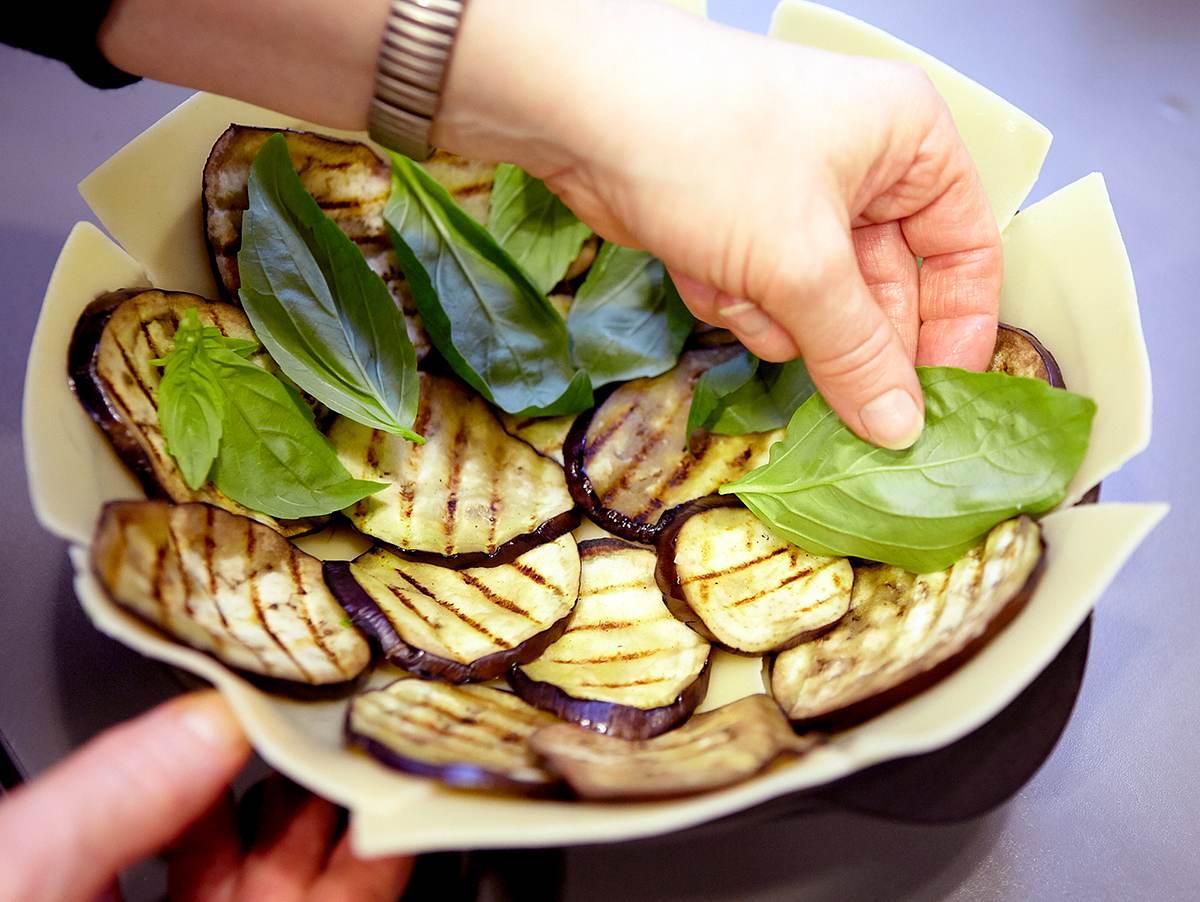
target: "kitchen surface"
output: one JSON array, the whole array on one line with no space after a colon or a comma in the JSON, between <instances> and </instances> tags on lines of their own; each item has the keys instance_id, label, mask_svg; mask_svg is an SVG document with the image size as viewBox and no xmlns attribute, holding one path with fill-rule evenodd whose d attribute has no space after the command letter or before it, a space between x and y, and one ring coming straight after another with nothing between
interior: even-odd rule
<instances>
[{"instance_id":1,"label":"kitchen surface","mask_svg":"<svg viewBox=\"0 0 1200 902\"><path fill-rule=\"evenodd\" d=\"M688 834L617 846L570 849L563 856L511 855L509 870L561 867L561 898L574 902L595 900L970 899L1194 899L1200 875L1200 780L1200 621L1193 573L1200 495L1193 450L1200 445L1199 389L1200 265L1200 5L1191 0L1014 0L1000 5L942 0L838 0L829 4L878 25L949 63L1042 121L1056 136L1032 201L1097 169L1104 173L1134 269L1155 385L1154 438L1149 449L1103 485L1105 501L1169 501L1173 509L1118 576L1095 610L1083 689L1061 740L1042 768L1009 803L984 816L948 826L908 824L803 805ZM74 599L65 546L35 523L26 490L20 431L23 366L47 279L71 224L90 216L74 185L121 145L189 95L184 89L146 83L110 93L91 90L60 64L0 46L0 271L6 291L0 314L4 392L0 397L0 557L7 590L0 599L0 738L20 773L33 777L99 730L180 690L170 672L95 633ZM712 19L764 32L775 0L708 0ZM150 863L124 882L130 901L162 897L161 868ZM528 882L519 898L545 898L555 879Z\"/></svg>"}]
</instances>

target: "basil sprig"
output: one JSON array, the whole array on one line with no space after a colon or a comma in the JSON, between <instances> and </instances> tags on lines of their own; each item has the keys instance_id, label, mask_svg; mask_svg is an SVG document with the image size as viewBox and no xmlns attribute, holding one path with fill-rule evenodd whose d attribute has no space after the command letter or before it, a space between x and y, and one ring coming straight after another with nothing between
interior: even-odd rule
<instances>
[{"instance_id":1,"label":"basil sprig","mask_svg":"<svg viewBox=\"0 0 1200 902\"><path fill-rule=\"evenodd\" d=\"M490 201L488 229L541 293L548 293L564 276L591 232L542 181L531 176L515 165L502 163L497 166Z\"/></svg>"},{"instance_id":2,"label":"basil sprig","mask_svg":"<svg viewBox=\"0 0 1200 902\"><path fill-rule=\"evenodd\" d=\"M431 342L460 377L498 407L513 414L549 416L579 412L592 404L592 392L587 373L577 370L570 359L566 324L551 304L486 229L461 210L445 189L420 167L403 156L393 155L393 189L384 213L400 263Z\"/></svg>"},{"instance_id":3,"label":"basil sprig","mask_svg":"<svg viewBox=\"0 0 1200 902\"><path fill-rule=\"evenodd\" d=\"M303 186L292 165L284 137L278 133L267 140L253 162L249 178L249 206L243 218L241 249L238 256L241 285L239 295L256 333L282 371L299 386L328 407L360 423L419 442L421 438L412 431L419 392L415 353L401 312L381 278L371 270L359 248L325 214Z\"/></svg>"},{"instance_id":4,"label":"basil sprig","mask_svg":"<svg viewBox=\"0 0 1200 902\"><path fill-rule=\"evenodd\" d=\"M258 348L255 342L224 337L214 326L202 327L195 309L189 309L177 328L171 352L155 363L166 368L157 395L158 414L168 450L178 463L186 484L195 491L210 479L228 497L254 511L289 519L324 515L342 509L384 488L384 484L353 479L341 464L329 442L317 431L311 411L282 381L244 356Z\"/></svg>"},{"instance_id":5,"label":"basil sprig","mask_svg":"<svg viewBox=\"0 0 1200 902\"><path fill-rule=\"evenodd\" d=\"M568 311L567 322L574 362L589 374L594 389L612 382L659 375L674 366L695 321L683 303L662 263L648 253L605 242Z\"/></svg>"},{"instance_id":6,"label":"basil sprig","mask_svg":"<svg viewBox=\"0 0 1200 902\"><path fill-rule=\"evenodd\" d=\"M993 373L974 373L952 368L918 368L926 401L926 425L915 446L902 452L876 448L851 433L819 394L815 394L794 413L783 439L772 447L767 463L719 491L736 494L757 517L783 537L814 553L862 557L891 564L920 573L948 567L982 538L992 526L1019 513L1039 514L1059 504L1087 449L1096 403L1038 380Z\"/></svg>"},{"instance_id":7,"label":"basil sprig","mask_svg":"<svg viewBox=\"0 0 1200 902\"><path fill-rule=\"evenodd\" d=\"M802 360L798 359L784 363L764 363L748 351L742 350L735 356L707 370L696 384L688 417L688 435L692 436L698 429L718 434L737 435L774 430L786 426L796 409L815 393L815 388Z\"/></svg>"}]
</instances>

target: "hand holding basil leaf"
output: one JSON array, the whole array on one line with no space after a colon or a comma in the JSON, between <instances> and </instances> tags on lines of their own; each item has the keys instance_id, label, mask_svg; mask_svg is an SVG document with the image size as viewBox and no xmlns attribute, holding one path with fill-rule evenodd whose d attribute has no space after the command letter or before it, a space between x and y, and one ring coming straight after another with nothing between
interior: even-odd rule
<instances>
[{"instance_id":1,"label":"hand holding basil leaf","mask_svg":"<svg viewBox=\"0 0 1200 902\"><path fill-rule=\"evenodd\" d=\"M393 188L384 213L399 260L432 343L460 377L498 407L509 413L548 416L578 412L593 403L587 374L576 370L569 357L566 324L546 298L481 225L469 217L430 175L409 159L393 154Z\"/></svg>"},{"instance_id":2,"label":"hand holding basil leaf","mask_svg":"<svg viewBox=\"0 0 1200 902\"><path fill-rule=\"evenodd\" d=\"M748 351L744 351L706 371L697 383L689 411L688 436L702 429L715 434L737 435L769 431L785 427L796 409L814 393L815 389L802 360L798 359L784 363L764 363Z\"/></svg>"},{"instance_id":3,"label":"hand holding basil leaf","mask_svg":"<svg viewBox=\"0 0 1200 902\"><path fill-rule=\"evenodd\" d=\"M324 213L305 189L293 168L284 137L279 133L268 139L256 157L249 178L249 207L244 214L238 263L241 276L240 299L260 339L287 377L328 407L364 425L418 441L422 440L411 429L419 398L415 353L401 312L380 277L372 271L357 246Z\"/></svg>"},{"instance_id":4,"label":"hand holding basil leaf","mask_svg":"<svg viewBox=\"0 0 1200 902\"><path fill-rule=\"evenodd\" d=\"M851 433L817 393L793 415L783 439L772 447L768 463L721 489L722 494L734 493L765 523L781 536L813 553L863 557L922 573L942 569L966 553L992 526L1021 512L1036 514L1050 510L1061 501L1087 450L1095 402L1037 380L996 373L976 373L950 368L917 368L926 401L926 427L916 446L900 452L872 446Z\"/></svg>"},{"instance_id":5,"label":"hand holding basil leaf","mask_svg":"<svg viewBox=\"0 0 1200 902\"><path fill-rule=\"evenodd\" d=\"M316 429L311 412L279 378L242 356L253 351L256 343L224 337L215 327L201 327L195 310L189 310L177 328L172 351L157 364L167 367L157 395L159 419L170 451L190 488L199 489L212 473L214 485L231 499L255 511L288 519L318 516L340 510L385 487L381 484L352 479L327 441Z\"/></svg>"},{"instance_id":6,"label":"hand holding basil leaf","mask_svg":"<svg viewBox=\"0 0 1200 902\"><path fill-rule=\"evenodd\" d=\"M589 374L594 389L612 382L659 375L674 366L695 321L681 300L662 263L647 253L605 242L569 309L567 323L574 363Z\"/></svg>"},{"instance_id":7,"label":"hand holding basil leaf","mask_svg":"<svg viewBox=\"0 0 1200 902\"><path fill-rule=\"evenodd\" d=\"M563 278L591 231L538 179L534 178L515 165L502 163L497 166L490 202L488 229L499 243L542 293L547 293Z\"/></svg>"}]
</instances>

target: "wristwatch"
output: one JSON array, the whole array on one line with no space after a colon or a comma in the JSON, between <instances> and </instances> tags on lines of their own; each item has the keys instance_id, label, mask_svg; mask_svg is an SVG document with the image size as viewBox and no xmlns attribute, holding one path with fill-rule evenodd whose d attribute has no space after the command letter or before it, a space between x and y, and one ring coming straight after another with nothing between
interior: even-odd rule
<instances>
[{"instance_id":1,"label":"wristwatch","mask_svg":"<svg viewBox=\"0 0 1200 902\"><path fill-rule=\"evenodd\" d=\"M392 0L380 51L368 120L369 134L377 142L417 160L427 159L431 152L429 141L433 119L436 114L451 52L467 0Z\"/></svg>"}]
</instances>

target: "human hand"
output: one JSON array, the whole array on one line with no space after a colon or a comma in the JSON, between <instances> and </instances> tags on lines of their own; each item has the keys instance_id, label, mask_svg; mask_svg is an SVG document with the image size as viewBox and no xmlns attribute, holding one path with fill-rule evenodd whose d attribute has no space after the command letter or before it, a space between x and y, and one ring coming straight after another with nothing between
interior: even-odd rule
<instances>
[{"instance_id":1,"label":"human hand","mask_svg":"<svg viewBox=\"0 0 1200 902\"><path fill-rule=\"evenodd\" d=\"M184 696L100 735L67 760L0 803L0 846L5 852L5 865L0 870L0 899L93 900L124 868L167 847L170 851L170 898L188 900L273 900L396 899L407 882L412 859L398 858L363 861L353 857L345 836L338 837L338 810L280 778L272 778L260 793L247 793L261 805L243 803L243 824L249 827L250 846L243 848L228 785L243 766L251 751L233 715L217 693L209 691Z\"/></svg>"},{"instance_id":2,"label":"human hand","mask_svg":"<svg viewBox=\"0 0 1200 902\"><path fill-rule=\"evenodd\" d=\"M466 155L509 158L540 177L604 238L649 250L668 264L685 301L700 319L730 328L755 354L773 361L802 355L816 385L842 419L861 437L890 448L905 448L918 438L924 403L912 364L985 368L994 345L1002 264L997 226L970 158L939 95L919 69L894 63L839 56L732 31L642 0L523 0L473 0L463 24L435 133L437 142Z\"/></svg>"}]
</instances>

